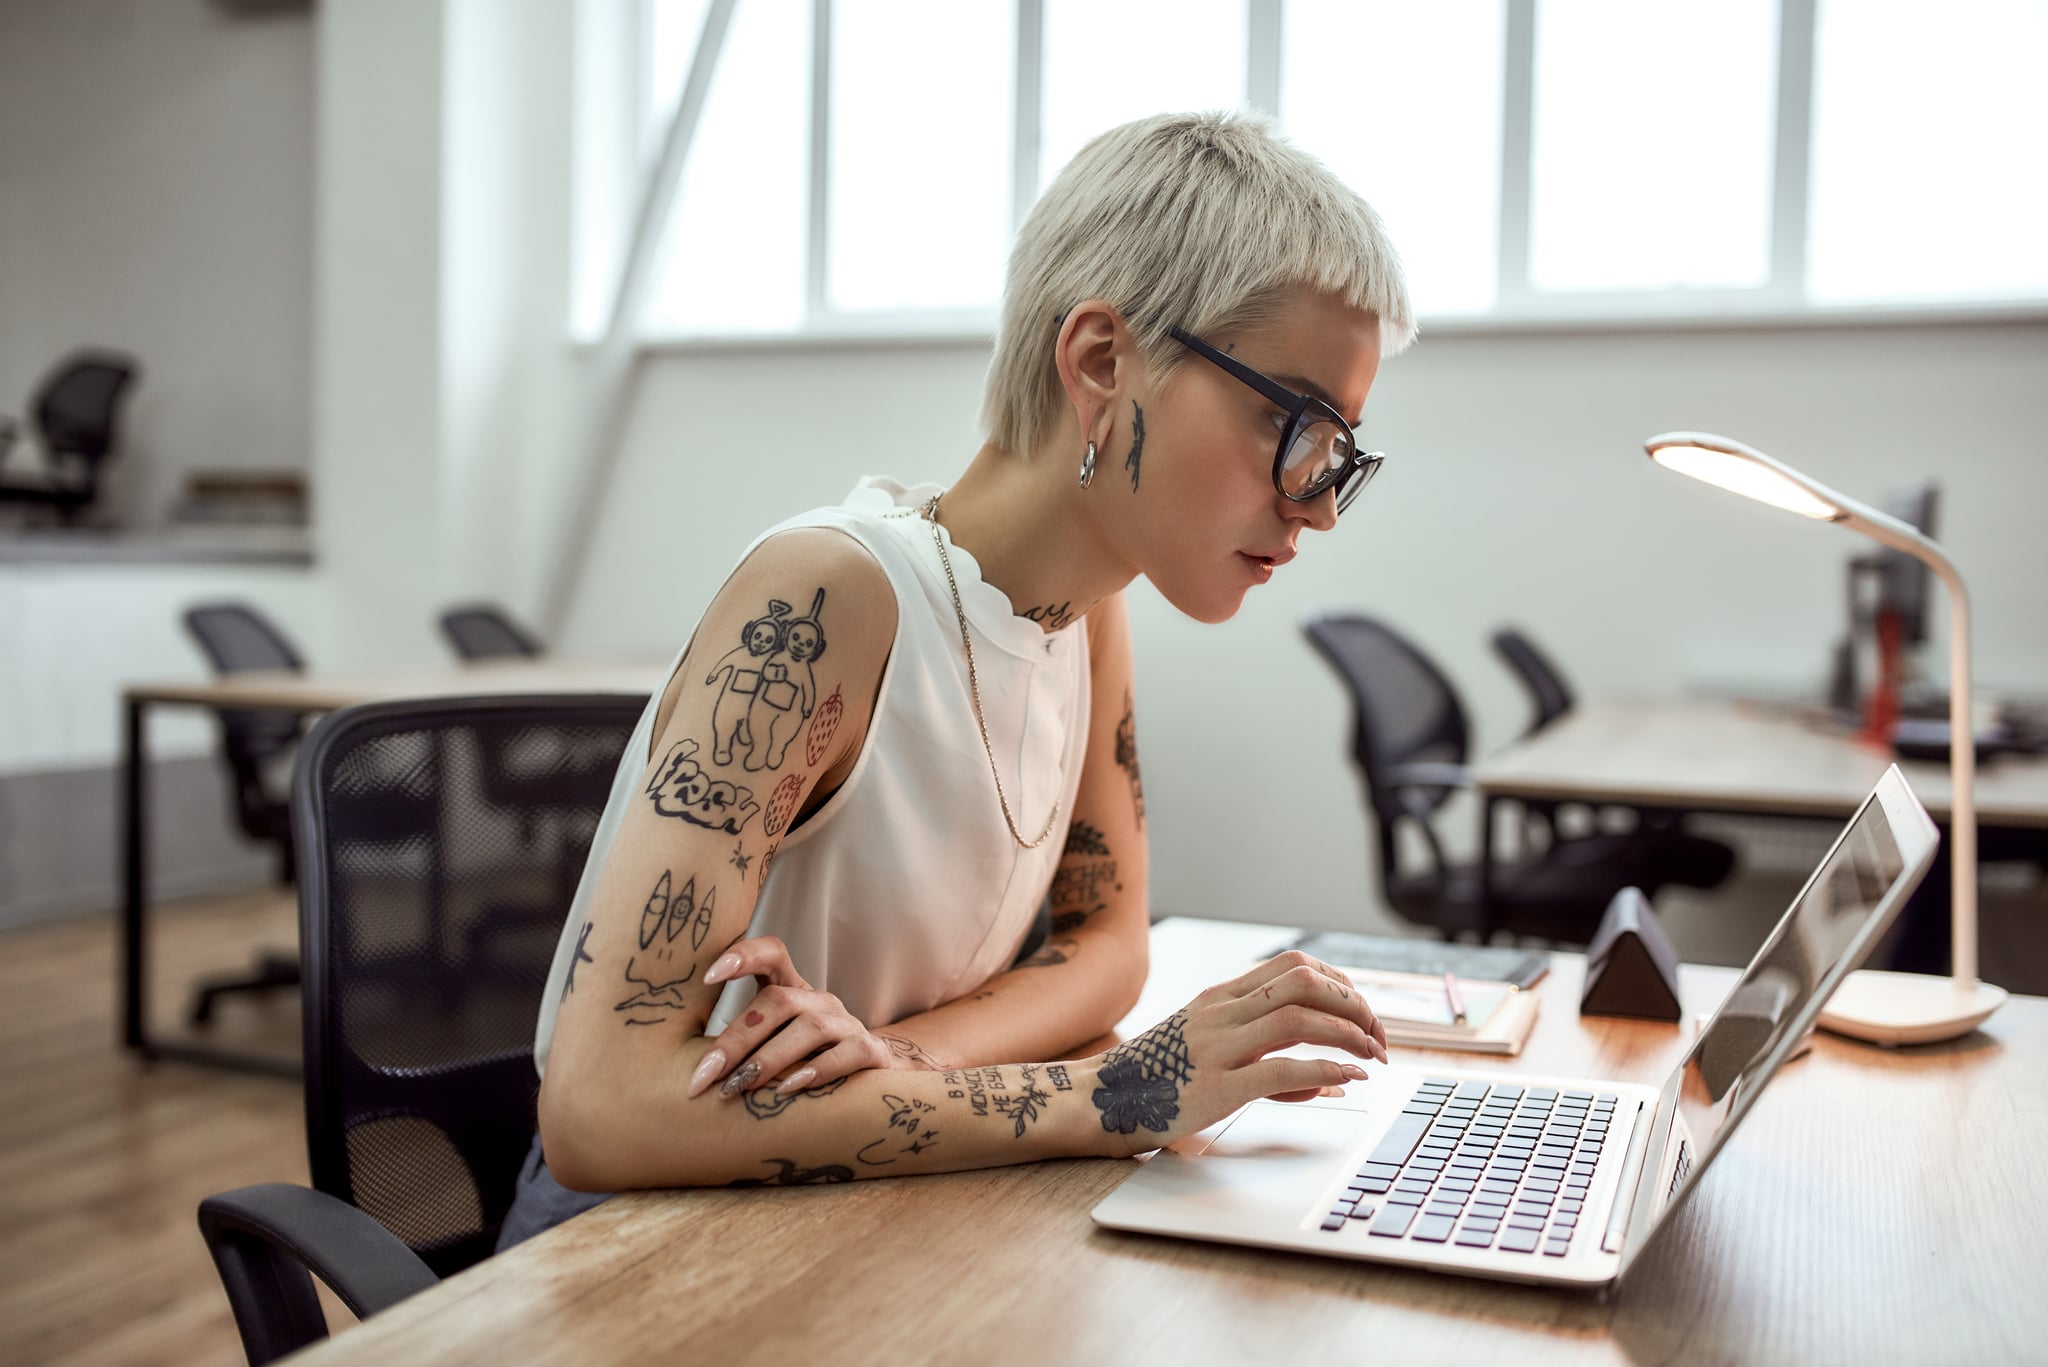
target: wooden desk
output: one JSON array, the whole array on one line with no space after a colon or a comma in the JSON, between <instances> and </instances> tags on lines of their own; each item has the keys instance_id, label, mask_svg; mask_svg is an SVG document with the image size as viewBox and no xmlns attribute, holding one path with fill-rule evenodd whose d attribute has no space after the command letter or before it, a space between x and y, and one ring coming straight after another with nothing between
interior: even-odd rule
<instances>
[{"instance_id":1,"label":"wooden desk","mask_svg":"<svg viewBox=\"0 0 2048 1367\"><path fill-rule=\"evenodd\" d=\"M1893 757L1842 732L1778 712L1729 702L1690 701L1592 702L1474 767L1473 784L1480 797L1479 870L1482 903L1489 893L1497 855L1497 810L1502 803L1527 800L1627 806L1649 811L1729 813L1847 821ZM2017 831L2031 844L2048 826L2048 756L2004 755L1979 763L1974 786L1980 832ZM1948 863L1945 846L1903 918L1905 925L1889 967L1946 973ZM1912 760L1899 765L1917 796L1940 824L1950 817L1950 774L1947 764Z\"/></svg>"},{"instance_id":2,"label":"wooden desk","mask_svg":"<svg viewBox=\"0 0 2048 1367\"><path fill-rule=\"evenodd\" d=\"M618 693L645 699L662 680L665 663L616 664L539 660L485 662L462 666L357 675L319 675L253 672L208 682L143 683L125 688L122 769L122 934L119 1014L122 1045L147 1058L170 1058L297 1077L297 1059L222 1050L191 1041L152 1036L147 1019L148 940L147 833L148 712L156 706L190 706L214 710L259 708L313 715L363 703L405 698L515 693Z\"/></svg>"},{"instance_id":3,"label":"wooden desk","mask_svg":"<svg viewBox=\"0 0 2048 1367\"><path fill-rule=\"evenodd\" d=\"M2038 1360L2048 1337L2048 1256L2039 1140L2048 1121L2048 1000L2015 997L1978 1033L1951 1044L1891 1052L1822 1035L1809 1056L1788 1066L1624 1285L1608 1299L1361 1264L1097 1230L1087 1212L1128 1173L1124 1162L1080 1159L984 1172L793 1189L640 1193L616 1199L314 1348L297 1360L314 1367L406 1361L575 1364L680 1360L724 1363L905 1364L1509 1362L1915 1363ZM1576 1017L1581 960L1559 954L1536 1033L1515 1069L1659 1082L1685 1049L1693 1028ZM1125 1032L1148 1025L1204 986L1292 938L1275 928L1171 920L1155 928L1152 979ZM1710 1012L1735 973L1687 966L1681 981L1689 1011ZM1488 1067L1482 1057L1397 1050L1400 1063Z\"/></svg>"},{"instance_id":4,"label":"wooden desk","mask_svg":"<svg viewBox=\"0 0 2048 1367\"><path fill-rule=\"evenodd\" d=\"M1893 757L1841 733L1779 713L1731 703L1701 701L1591 702L1474 767L1473 784L1486 800L1532 799L1695 811L1820 817L1847 820ZM1979 823L1986 826L2048 828L2048 757L2005 755L1979 763L1974 787ZM1947 822L1951 797L1948 765L1917 760L1900 764L1913 790L1938 822Z\"/></svg>"}]
</instances>

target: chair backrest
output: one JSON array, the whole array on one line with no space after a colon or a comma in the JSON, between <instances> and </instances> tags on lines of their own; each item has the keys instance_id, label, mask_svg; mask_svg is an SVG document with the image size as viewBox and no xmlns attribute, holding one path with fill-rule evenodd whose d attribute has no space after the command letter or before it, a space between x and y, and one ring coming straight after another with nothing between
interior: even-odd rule
<instances>
[{"instance_id":1,"label":"chair backrest","mask_svg":"<svg viewBox=\"0 0 2048 1367\"><path fill-rule=\"evenodd\" d=\"M183 614L183 623L218 674L264 671L303 672L303 659L278 628L245 602L224 602L193 607ZM220 713L224 751L242 785L261 784L256 768L291 745L300 734L301 724L297 713L254 710L227 710Z\"/></svg>"},{"instance_id":2,"label":"chair backrest","mask_svg":"<svg viewBox=\"0 0 2048 1367\"><path fill-rule=\"evenodd\" d=\"M646 704L643 697L614 695L506 696L375 703L334 713L317 724L301 748L293 779L293 824L299 870L308 1144L313 1185L370 1213L445 1277L491 1252L536 1124L532 1038L551 959L621 757ZM518 756L524 808L505 807L486 786L489 766Z\"/></svg>"},{"instance_id":3,"label":"chair backrest","mask_svg":"<svg viewBox=\"0 0 2048 1367\"><path fill-rule=\"evenodd\" d=\"M540 641L494 604L477 603L458 606L443 613L439 624L460 658L466 660L539 657L546 652Z\"/></svg>"},{"instance_id":4,"label":"chair backrest","mask_svg":"<svg viewBox=\"0 0 2048 1367\"><path fill-rule=\"evenodd\" d=\"M51 451L100 459L113 448L120 403L125 390L138 377L139 365L133 358L113 352L87 352L68 357L52 369L35 396L32 409L43 440Z\"/></svg>"},{"instance_id":5,"label":"chair backrest","mask_svg":"<svg viewBox=\"0 0 2048 1367\"><path fill-rule=\"evenodd\" d=\"M1535 711L1532 721L1524 734L1534 734L1572 710L1576 697L1562 673L1528 636L1514 627L1502 627L1490 638L1493 649L1516 676L1530 696Z\"/></svg>"},{"instance_id":6,"label":"chair backrest","mask_svg":"<svg viewBox=\"0 0 2048 1367\"><path fill-rule=\"evenodd\" d=\"M1451 681L1419 648L1385 623L1358 613L1313 614L1302 623L1309 640L1345 681L1353 703L1352 755L1362 771L1378 826L1382 874L1389 877L1396 866L1395 831L1399 818L1422 815L1404 805L1399 791L1387 776L1401 766L1420 763L1463 764L1468 754L1470 732L1466 713ZM1452 789L1407 790L1431 812L1442 805Z\"/></svg>"}]
</instances>

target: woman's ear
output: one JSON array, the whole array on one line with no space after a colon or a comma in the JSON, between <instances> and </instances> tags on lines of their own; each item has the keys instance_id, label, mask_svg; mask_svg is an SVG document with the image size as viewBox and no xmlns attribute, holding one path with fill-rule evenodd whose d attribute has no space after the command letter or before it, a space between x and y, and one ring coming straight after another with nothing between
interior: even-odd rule
<instances>
[{"instance_id":1,"label":"woman's ear","mask_svg":"<svg viewBox=\"0 0 2048 1367\"><path fill-rule=\"evenodd\" d=\"M1064 390L1083 438L1105 446L1116 411L1120 388L1128 384L1136 358L1135 343L1121 314L1103 299L1086 299L1067 312L1056 341L1054 360Z\"/></svg>"}]
</instances>

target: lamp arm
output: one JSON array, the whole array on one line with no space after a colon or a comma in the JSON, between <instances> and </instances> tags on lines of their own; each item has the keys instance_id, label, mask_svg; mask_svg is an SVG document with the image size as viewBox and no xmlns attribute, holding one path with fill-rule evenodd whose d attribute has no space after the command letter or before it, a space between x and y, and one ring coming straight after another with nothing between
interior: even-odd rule
<instances>
[{"instance_id":1,"label":"lamp arm","mask_svg":"<svg viewBox=\"0 0 2048 1367\"><path fill-rule=\"evenodd\" d=\"M1837 495L1843 524L1926 564L1944 582L1950 611L1950 741L1951 795L1950 847L1952 871L1952 975L1959 988L1974 989L1978 977L1977 904L1978 882L1977 829L1974 805L1975 748L1972 715L1971 624L1968 592L1957 569L1938 545L1905 522Z\"/></svg>"}]
</instances>

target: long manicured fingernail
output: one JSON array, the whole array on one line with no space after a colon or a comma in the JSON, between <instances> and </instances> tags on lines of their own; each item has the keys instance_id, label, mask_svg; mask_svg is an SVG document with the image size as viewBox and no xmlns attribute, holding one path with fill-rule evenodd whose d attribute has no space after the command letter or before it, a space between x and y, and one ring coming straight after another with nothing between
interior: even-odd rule
<instances>
[{"instance_id":1,"label":"long manicured fingernail","mask_svg":"<svg viewBox=\"0 0 2048 1367\"><path fill-rule=\"evenodd\" d=\"M1369 1075L1364 1068L1353 1064L1344 1064L1341 1070L1347 1079L1355 1081L1367 1080Z\"/></svg>"},{"instance_id":2,"label":"long manicured fingernail","mask_svg":"<svg viewBox=\"0 0 2048 1367\"><path fill-rule=\"evenodd\" d=\"M715 961L706 971L702 980L708 986L724 981L737 971L741 964L740 956L736 953L727 953Z\"/></svg>"},{"instance_id":3,"label":"long manicured fingernail","mask_svg":"<svg viewBox=\"0 0 2048 1367\"><path fill-rule=\"evenodd\" d=\"M777 1096L786 1096L810 1086L816 1080L816 1069L807 1066L790 1075L776 1090Z\"/></svg>"},{"instance_id":4,"label":"long manicured fingernail","mask_svg":"<svg viewBox=\"0 0 2048 1367\"><path fill-rule=\"evenodd\" d=\"M701 1094L726 1066L726 1057L722 1051L714 1048L706 1054L693 1074L685 1098L693 1098Z\"/></svg>"},{"instance_id":5,"label":"long manicured fingernail","mask_svg":"<svg viewBox=\"0 0 2048 1367\"><path fill-rule=\"evenodd\" d=\"M750 1059L725 1080L721 1087L721 1096L730 1098L749 1087L760 1077L762 1069L758 1061Z\"/></svg>"}]
</instances>

